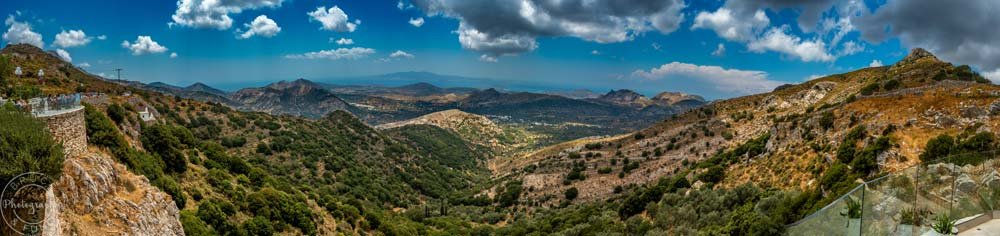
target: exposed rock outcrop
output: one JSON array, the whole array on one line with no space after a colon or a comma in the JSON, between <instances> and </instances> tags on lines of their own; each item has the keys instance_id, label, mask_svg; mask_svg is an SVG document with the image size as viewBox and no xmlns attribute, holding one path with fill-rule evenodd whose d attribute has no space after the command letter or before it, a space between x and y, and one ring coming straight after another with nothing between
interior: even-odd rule
<instances>
[{"instance_id":1,"label":"exposed rock outcrop","mask_svg":"<svg viewBox=\"0 0 1000 236\"><path fill-rule=\"evenodd\" d=\"M46 207L47 220L42 230L43 235L185 235L179 219L179 210L169 195L152 186L144 176L135 175L109 156L91 148L89 152L79 157L68 157L64 163L62 177L50 187Z\"/></svg>"}]
</instances>

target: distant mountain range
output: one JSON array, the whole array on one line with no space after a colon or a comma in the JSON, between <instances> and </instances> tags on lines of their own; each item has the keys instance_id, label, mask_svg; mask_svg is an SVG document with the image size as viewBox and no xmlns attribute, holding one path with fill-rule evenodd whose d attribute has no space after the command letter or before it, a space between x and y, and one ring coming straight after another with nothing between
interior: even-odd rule
<instances>
[{"instance_id":1,"label":"distant mountain range","mask_svg":"<svg viewBox=\"0 0 1000 236\"><path fill-rule=\"evenodd\" d=\"M575 91L572 95L502 91L494 88L482 89L467 87L440 87L427 82L419 82L397 86L371 85L341 85L315 82L303 79L291 81L282 81L255 88L246 88L230 93L199 83L184 87L157 82L146 84L127 82L131 86L153 90L176 96L224 104L238 109L319 118L330 112L341 110L347 111L372 125L376 125L406 120L436 112L455 109L486 116L501 122L531 126L528 130L552 135L556 141L595 135L604 135L633 131L635 127L644 127L675 114L705 104L704 98L694 95L665 92L651 99L630 90L614 90L602 95L584 90ZM429 73L411 72L372 77L370 81L393 82L407 81L423 78L450 81L468 79L460 77L443 76Z\"/></svg>"}]
</instances>

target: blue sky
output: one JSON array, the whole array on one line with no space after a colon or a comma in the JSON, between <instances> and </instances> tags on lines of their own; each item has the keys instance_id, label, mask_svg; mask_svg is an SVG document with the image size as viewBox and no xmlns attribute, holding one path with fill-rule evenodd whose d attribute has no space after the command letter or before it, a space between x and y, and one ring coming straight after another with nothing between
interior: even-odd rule
<instances>
[{"instance_id":1,"label":"blue sky","mask_svg":"<svg viewBox=\"0 0 1000 236\"><path fill-rule=\"evenodd\" d=\"M895 1L820 0L801 4L772 1L661 0L657 1L486 1L418 0L409 1L219 0L142 1L100 0L58 1L42 0L12 0L0 5L0 14L6 14L3 43L32 43L68 56L73 63L95 74L111 75L114 68L124 68L123 79L184 85L198 82L229 89L299 78L336 82L337 78L414 71L544 84L555 89L588 88L599 92L626 87L649 95L662 91L680 91L722 98L767 91L780 84L801 82L811 77L845 72L880 63L888 65L905 56L910 47L925 47L945 59L972 65L992 79L1000 74L1000 49L993 48L1000 36L969 31L955 32L954 25L919 24L920 19L907 15L913 10L936 6L935 0ZM953 10L967 15L981 13L983 20L966 20L965 24L996 25L998 16L981 8L998 9L996 1L982 0ZM935 11L948 13L951 6L935 7ZM350 39L354 44L337 44L340 38Z\"/></svg>"}]
</instances>

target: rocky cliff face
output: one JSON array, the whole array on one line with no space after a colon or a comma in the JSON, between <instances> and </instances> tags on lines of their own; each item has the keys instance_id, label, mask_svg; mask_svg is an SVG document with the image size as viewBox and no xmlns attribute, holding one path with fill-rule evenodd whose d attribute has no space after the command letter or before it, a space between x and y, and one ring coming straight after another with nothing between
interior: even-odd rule
<instances>
[{"instance_id":1,"label":"rocky cliff face","mask_svg":"<svg viewBox=\"0 0 1000 236\"><path fill-rule=\"evenodd\" d=\"M152 186L145 177L133 174L111 157L95 149L91 149L80 157L67 157L63 169L63 176L50 187L47 194L46 211L47 218L42 231L43 235L185 235L179 219L179 211L169 195Z\"/></svg>"}]
</instances>

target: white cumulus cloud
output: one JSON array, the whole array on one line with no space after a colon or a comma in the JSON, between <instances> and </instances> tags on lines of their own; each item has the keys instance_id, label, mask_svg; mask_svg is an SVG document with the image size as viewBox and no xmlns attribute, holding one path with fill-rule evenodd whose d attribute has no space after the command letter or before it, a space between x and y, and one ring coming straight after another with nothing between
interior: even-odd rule
<instances>
[{"instance_id":1,"label":"white cumulus cloud","mask_svg":"<svg viewBox=\"0 0 1000 236\"><path fill-rule=\"evenodd\" d=\"M770 24L770 20L766 14L761 10L756 11L753 16L748 19L741 19L734 15L730 9L725 8L721 8L713 12L701 12L696 15L692 29L711 29L719 36L728 40L735 41L748 41L753 39Z\"/></svg>"},{"instance_id":2,"label":"white cumulus cloud","mask_svg":"<svg viewBox=\"0 0 1000 236\"><path fill-rule=\"evenodd\" d=\"M726 51L725 45L721 43L720 42L717 46L716 50L711 53L711 55L716 56L721 56L725 55Z\"/></svg>"},{"instance_id":3,"label":"white cumulus cloud","mask_svg":"<svg viewBox=\"0 0 1000 236\"><path fill-rule=\"evenodd\" d=\"M882 61L875 59L877 60L873 60L869 65L869 67L879 67L883 66L883 65Z\"/></svg>"},{"instance_id":4,"label":"white cumulus cloud","mask_svg":"<svg viewBox=\"0 0 1000 236\"><path fill-rule=\"evenodd\" d=\"M168 56L171 58L177 58L178 56L179 55L175 52L173 52Z\"/></svg>"},{"instance_id":5,"label":"white cumulus cloud","mask_svg":"<svg viewBox=\"0 0 1000 236\"><path fill-rule=\"evenodd\" d=\"M354 41L352 39L346 38L342 38L338 39L330 38L330 40L328 40L332 43L335 43L339 45L349 45L354 44Z\"/></svg>"},{"instance_id":6,"label":"white cumulus cloud","mask_svg":"<svg viewBox=\"0 0 1000 236\"><path fill-rule=\"evenodd\" d=\"M55 40L53 43L54 46L64 48L70 48L74 47L83 46L91 42L92 41L92 37L87 36L85 32L81 30L71 30L67 31L63 30L55 36Z\"/></svg>"},{"instance_id":7,"label":"white cumulus cloud","mask_svg":"<svg viewBox=\"0 0 1000 236\"><path fill-rule=\"evenodd\" d=\"M156 42L149 36L141 36L141 35L137 37L136 41L130 43L127 40L122 42L121 46L131 51L132 55L154 54L167 52L168 48L163 46Z\"/></svg>"},{"instance_id":8,"label":"white cumulus cloud","mask_svg":"<svg viewBox=\"0 0 1000 236\"><path fill-rule=\"evenodd\" d=\"M91 64L90 64L86 62L78 64L78 67L84 68L88 68L91 67Z\"/></svg>"},{"instance_id":9,"label":"white cumulus cloud","mask_svg":"<svg viewBox=\"0 0 1000 236\"><path fill-rule=\"evenodd\" d=\"M415 27L421 27L425 22L423 17L419 17L417 18L410 18L408 22L410 24L414 26Z\"/></svg>"},{"instance_id":10,"label":"white cumulus cloud","mask_svg":"<svg viewBox=\"0 0 1000 236\"><path fill-rule=\"evenodd\" d=\"M499 60L495 57L484 54L479 57L479 61L491 63L495 63Z\"/></svg>"},{"instance_id":11,"label":"white cumulus cloud","mask_svg":"<svg viewBox=\"0 0 1000 236\"><path fill-rule=\"evenodd\" d=\"M66 51L62 49L56 49L56 52L59 57L63 60L67 62L72 62L72 58L70 54Z\"/></svg>"},{"instance_id":12,"label":"white cumulus cloud","mask_svg":"<svg viewBox=\"0 0 1000 236\"><path fill-rule=\"evenodd\" d=\"M376 52L375 49L358 47L352 48L340 48L328 50L323 50L314 52L310 52L299 54L286 55L285 58L292 59L327 59L331 60L350 59L352 60L364 58Z\"/></svg>"},{"instance_id":13,"label":"white cumulus cloud","mask_svg":"<svg viewBox=\"0 0 1000 236\"><path fill-rule=\"evenodd\" d=\"M250 23L245 24L246 30L237 37L241 39L246 39L252 37L256 35L262 37L268 38L277 35L281 31L281 27L279 27L275 21L269 18L265 15L261 15L257 17Z\"/></svg>"},{"instance_id":14,"label":"white cumulus cloud","mask_svg":"<svg viewBox=\"0 0 1000 236\"><path fill-rule=\"evenodd\" d=\"M708 29L714 31L719 37L729 41L745 43L749 51L760 53L771 51L807 62L831 62L842 56L850 55L864 51L864 45L854 41L843 42L849 33L857 30L854 19L867 11L865 4L857 0L822 0L800 1L776 0L727 0L723 6L713 11L702 11L697 14L691 29ZM798 14L792 18L799 24L794 24L795 30L785 23L779 26L772 26L768 14L782 15L787 9Z\"/></svg>"},{"instance_id":15,"label":"white cumulus cloud","mask_svg":"<svg viewBox=\"0 0 1000 236\"><path fill-rule=\"evenodd\" d=\"M284 0L179 0L177 3L177 8L175 12L171 17L173 21L168 25L178 25L196 28L211 28L221 30L229 29L232 25L233 21L229 14L238 14L245 10L263 8L271 8L280 7Z\"/></svg>"},{"instance_id":16,"label":"white cumulus cloud","mask_svg":"<svg viewBox=\"0 0 1000 236\"><path fill-rule=\"evenodd\" d=\"M761 71L752 71L733 69L728 69L717 66L698 65L678 62L673 62L648 70L637 70L632 73L632 77L649 80L693 80L710 85L712 89L721 93L740 94L751 94L765 92L769 91L783 83L768 79L768 73Z\"/></svg>"},{"instance_id":17,"label":"white cumulus cloud","mask_svg":"<svg viewBox=\"0 0 1000 236\"><path fill-rule=\"evenodd\" d=\"M414 55L411 54L404 51L398 50L397 50L390 55L390 58L414 58Z\"/></svg>"},{"instance_id":18,"label":"white cumulus cloud","mask_svg":"<svg viewBox=\"0 0 1000 236\"><path fill-rule=\"evenodd\" d=\"M10 15L5 21L5 25L8 26L8 30L2 35L3 40L10 44L21 44L21 43L33 45L37 47L42 48L44 45L41 34L34 32L30 24L26 22L17 22L13 15Z\"/></svg>"},{"instance_id":19,"label":"white cumulus cloud","mask_svg":"<svg viewBox=\"0 0 1000 236\"><path fill-rule=\"evenodd\" d=\"M320 22L322 26L320 29L341 32L354 32L361 21L356 19L354 22L349 21L348 15L343 10L337 6L334 6L328 9L321 6L314 11L306 13L311 17L310 20L314 20Z\"/></svg>"},{"instance_id":20,"label":"white cumulus cloud","mask_svg":"<svg viewBox=\"0 0 1000 236\"><path fill-rule=\"evenodd\" d=\"M747 46L750 51L761 53L768 51L774 51L789 55L807 62L819 61L824 62L829 62L837 59L826 50L826 44L819 39L805 40L797 36L786 33L786 27L777 27L771 29L761 38L751 42Z\"/></svg>"},{"instance_id":21,"label":"white cumulus cloud","mask_svg":"<svg viewBox=\"0 0 1000 236\"><path fill-rule=\"evenodd\" d=\"M676 30L684 19L683 9L687 6L682 0L634 1L610 0L567 0L563 1L537 0L464 1L446 0L412 0L411 2L430 16L440 16L459 20L459 26L457 30L460 42L464 49L484 53L486 61L505 55L515 55L532 51L538 47L536 40L540 37L573 37L588 41L600 43L615 43L633 40L638 35L654 30L666 35Z\"/></svg>"}]
</instances>

